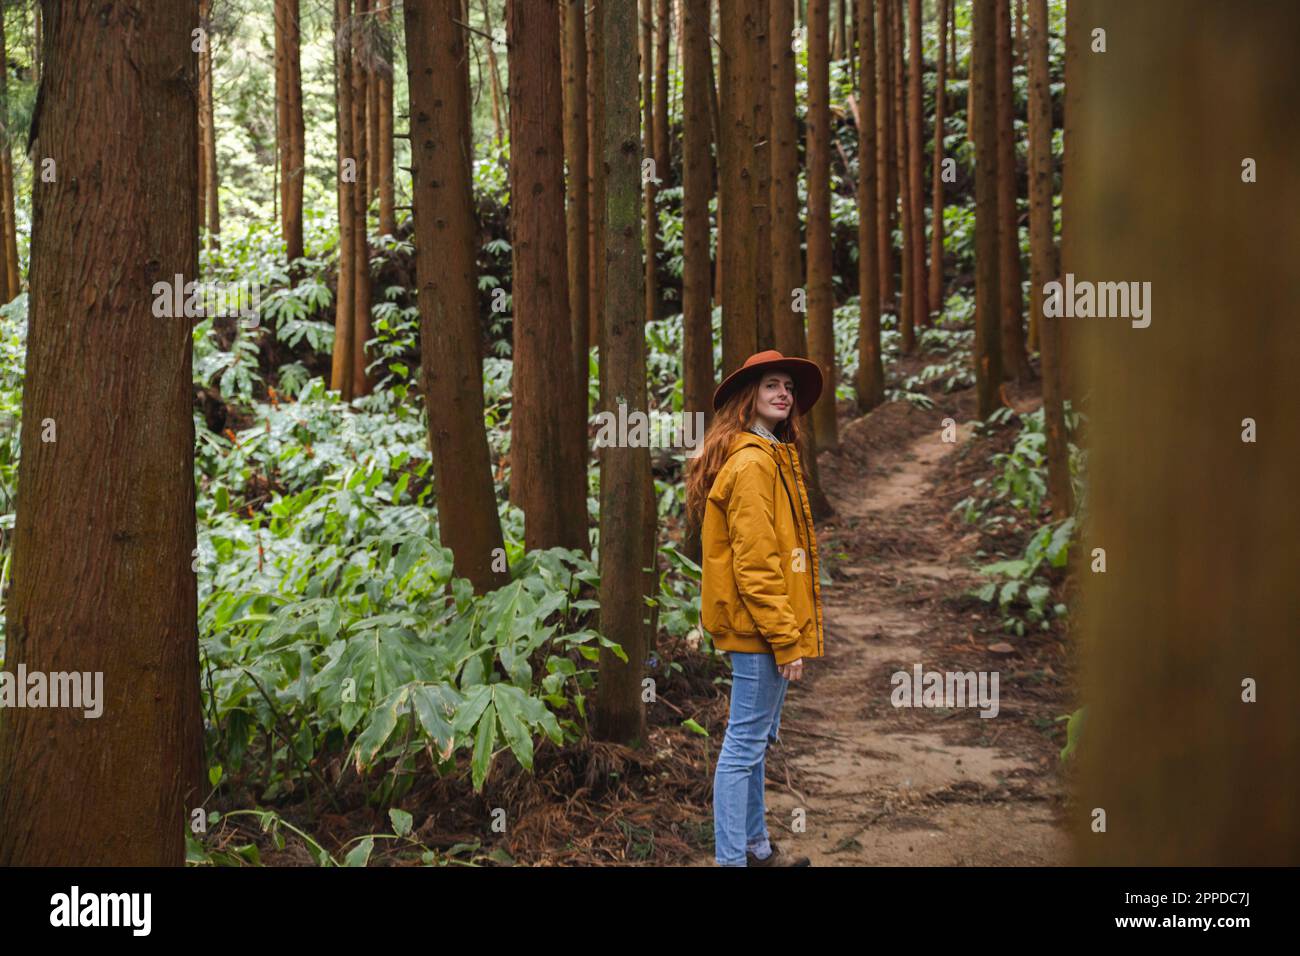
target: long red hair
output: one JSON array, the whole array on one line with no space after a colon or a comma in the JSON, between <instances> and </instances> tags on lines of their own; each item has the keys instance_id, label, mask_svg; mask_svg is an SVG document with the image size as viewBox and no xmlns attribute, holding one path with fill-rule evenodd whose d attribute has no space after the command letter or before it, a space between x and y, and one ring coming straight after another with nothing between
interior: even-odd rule
<instances>
[{"instance_id":1,"label":"long red hair","mask_svg":"<svg viewBox=\"0 0 1300 956\"><path fill-rule=\"evenodd\" d=\"M726 462L732 441L736 435L748 429L754 419L760 378L756 376L736 390L715 414L702 439L700 454L688 460L686 483L688 517L696 528L701 527L706 500L716 476ZM799 411L796 403L791 406L789 416L772 431L782 442L794 443L802 459L803 452Z\"/></svg>"}]
</instances>

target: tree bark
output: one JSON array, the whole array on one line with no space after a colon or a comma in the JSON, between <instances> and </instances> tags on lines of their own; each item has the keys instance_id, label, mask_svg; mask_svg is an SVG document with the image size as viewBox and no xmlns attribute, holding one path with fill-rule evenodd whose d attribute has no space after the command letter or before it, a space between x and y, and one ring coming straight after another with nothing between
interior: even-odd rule
<instances>
[{"instance_id":1,"label":"tree bark","mask_svg":"<svg viewBox=\"0 0 1300 956\"><path fill-rule=\"evenodd\" d=\"M975 365L978 415L983 420L999 407L999 391L1002 380L1002 353L1000 339L1000 288L998 253L999 247L996 98L996 6L1007 0L974 0L973 13L971 69L977 122L975 129L976 168L976 270Z\"/></svg>"},{"instance_id":2,"label":"tree bark","mask_svg":"<svg viewBox=\"0 0 1300 956\"><path fill-rule=\"evenodd\" d=\"M404 0L412 157L413 200L423 389L428 414L441 544L454 551L454 575L468 578L480 594L509 582L485 428L476 260L478 230L472 195L472 144L465 136L470 103L466 69L467 43L460 21L461 0Z\"/></svg>"},{"instance_id":3,"label":"tree bark","mask_svg":"<svg viewBox=\"0 0 1300 956\"><path fill-rule=\"evenodd\" d=\"M880 259L877 246L880 211L877 199L878 177L877 150L878 104L875 91L876 77L875 32L873 21L873 0L859 0L857 7L860 54L859 90L862 101L860 105L858 202L859 206L859 298L860 308L859 361L856 387L858 411L863 415L884 401L884 375L881 348L880 307Z\"/></svg>"},{"instance_id":4,"label":"tree bark","mask_svg":"<svg viewBox=\"0 0 1300 956\"><path fill-rule=\"evenodd\" d=\"M922 16L921 0L909 0L908 34L909 38L908 146L908 169L913 229L912 260L913 330L929 323L928 282L926 264L924 169L923 105L921 75L923 68L921 38Z\"/></svg>"},{"instance_id":5,"label":"tree bark","mask_svg":"<svg viewBox=\"0 0 1300 956\"><path fill-rule=\"evenodd\" d=\"M492 116L496 146L501 147L504 141L504 124L502 113L503 94L496 51L492 37L494 32L492 24L489 0L481 0L484 17L485 30L489 37L487 44L488 71L492 106ZM594 6L599 4L600 0L592 0Z\"/></svg>"},{"instance_id":6,"label":"tree bark","mask_svg":"<svg viewBox=\"0 0 1300 956\"><path fill-rule=\"evenodd\" d=\"M286 244L286 259L291 262L303 256L303 190L304 156L300 152L305 142L305 124L302 107L299 0L275 0L276 59L277 148L281 172L280 193L280 216L281 236Z\"/></svg>"},{"instance_id":7,"label":"tree bark","mask_svg":"<svg viewBox=\"0 0 1300 956\"><path fill-rule=\"evenodd\" d=\"M394 149L393 66L391 62L380 71L377 78L378 86L378 170L379 230L380 234L395 236L397 231L395 215ZM378 0L378 19L386 31L391 29L393 0Z\"/></svg>"},{"instance_id":8,"label":"tree bark","mask_svg":"<svg viewBox=\"0 0 1300 956\"><path fill-rule=\"evenodd\" d=\"M884 311L896 313L894 274L897 259L893 247L892 233L896 215L897 193L894 180L895 160L894 156L891 15L892 0L875 0L876 4L877 73L876 86L877 194L878 199L877 240L880 286L880 308Z\"/></svg>"},{"instance_id":9,"label":"tree bark","mask_svg":"<svg viewBox=\"0 0 1300 956\"><path fill-rule=\"evenodd\" d=\"M1001 340L1004 377L1026 380L1031 373L1025 349L1017 200L1017 182L1014 140L1014 111L1012 81L1011 21L1009 0L998 0L996 30L996 112L997 134L999 273L1000 280Z\"/></svg>"},{"instance_id":10,"label":"tree bark","mask_svg":"<svg viewBox=\"0 0 1300 956\"><path fill-rule=\"evenodd\" d=\"M1292 259L1300 243L1295 124L1277 121L1294 112L1294 74L1300 7L1291 3L1252 6L1248 27L1237 4L1181 3L1175 17L1165 5L1098 0L1086 7L1089 25L1105 24L1112 42L1106 54L1081 53L1105 64L1083 72L1074 127L1081 144L1071 186L1077 190L1077 275L1090 281L1150 281L1150 326L1137 329L1125 318L1072 318L1090 389L1089 525L1083 550L1104 546L1110 563L1107 573L1084 573L1081 699L1088 704L1070 828L1078 863L1107 866L1294 866L1300 862L1300 821L1295 812L1300 749L1293 690L1300 680L1300 591L1295 586L1300 510L1295 507L1297 408L1293 393L1300 346L1292 318L1300 287ZM1201 77L1232 76L1231 83L1189 83L1190 64ZM1258 182L1240 180L1245 157L1257 160ZM1244 416L1258 424L1254 444L1241 441ZM1105 808L1107 831L1092 832L1093 808ZM1256 684L1257 702L1248 702L1247 683ZM1143 36L1137 47L1116 40Z\"/></svg>"},{"instance_id":11,"label":"tree bark","mask_svg":"<svg viewBox=\"0 0 1300 956\"><path fill-rule=\"evenodd\" d=\"M824 383L823 398L812 408L811 417L816 439L814 453L838 446L835 392L837 373L834 345L830 195L829 34L829 0L810 0L808 10L808 73L807 140L806 145L808 205L807 234L807 288L809 357L821 367Z\"/></svg>"},{"instance_id":12,"label":"tree bark","mask_svg":"<svg viewBox=\"0 0 1300 956\"><path fill-rule=\"evenodd\" d=\"M655 0L640 0L641 13L640 51L643 115L643 126L647 153L641 158L654 160L654 174L645 182L644 201L645 256L644 261L645 279L643 284L644 294L644 321L649 322L656 318L658 303L657 266L658 243L657 185L662 173L655 158L656 148L654 141L655 127L655 96L653 62L653 10Z\"/></svg>"},{"instance_id":13,"label":"tree bark","mask_svg":"<svg viewBox=\"0 0 1300 956\"><path fill-rule=\"evenodd\" d=\"M679 41L683 74L683 409L688 416L702 411L706 427L713 418L711 399L715 385L713 355L709 200L713 192L713 176L709 151L711 136L708 75L710 68L709 0L683 0L684 19ZM700 555L699 528L689 520L684 551L695 559Z\"/></svg>"},{"instance_id":14,"label":"tree bark","mask_svg":"<svg viewBox=\"0 0 1300 956\"><path fill-rule=\"evenodd\" d=\"M942 178L942 168L944 157L944 125L946 106L946 54L944 40L950 0L939 0L938 25L938 58L936 72L935 127L932 178L932 209L928 305L931 310L940 314L944 312L943 253L944 225L943 221L944 199L944 186Z\"/></svg>"},{"instance_id":15,"label":"tree bark","mask_svg":"<svg viewBox=\"0 0 1300 956\"><path fill-rule=\"evenodd\" d=\"M587 403L589 372L589 268L590 262L588 208L590 188L589 178L588 105L585 0L564 0L563 39L566 54L564 83L565 105L564 138L565 160L568 174L566 196L567 258L571 307L571 335L574 372L583 412L578 422L584 446L586 441Z\"/></svg>"},{"instance_id":16,"label":"tree bark","mask_svg":"<svg viewBox=\"0 0 1300 956\"><path fill-rule=\"evenodd\" d=\"M8 103L7 64L3 11L0 9L0 203L2 207L2 240L4 263L0 271L0 294L6 304L21 292L21 283L17 248L13 166ZM39 175L38 168L33 177L34 182Z\"/></svg>"},{"instance_id":17,"label":"tree bark","mask_svg":"<svg viewBox=\"0 0 1300 956\"><path fill-rule=\"evenodd\" d=\"M902 233L901 264L901 288L899 312L899 324L902 351L907 354L914 352L916 343L915 288L915 222L910 170L910 138L908 133L907 96L904 49L903 0L890 0L892 8L891 37L893 47L892 62L894 73L894 136L896 169L899 181Z\"/></svg>"},{"instance_id":18,"label":"tree bark","mask_svg":"<svg viewBox=\"0 0 1300 956\"><path fill-rule=\"evenodd\" d=\"M722 4L720 7L721 51L719 93L720 140L719 153L721 258L722 276L722 342L724 375L740 367L749 356L759 350L760 308L760 272L754 243L728 237L757 237L759 205L768 201L759 191L760 163L766 163L768 157L754 148L760 137L767 137L767 128L758 126L754 94L760 84L766 88L767 60L759 37L766 34L767 23L758 19L758 4Z\"/></svg>"},{"instance_id":19,"label":"tree bark","mask_svg":"<svg viewBox=\"0 0 1300 956\"><path fill-rule=\"evenodd\" d=\"M207 0L207 14L201 23L206 35L200 55L200 74L199 79L200 101L206 127L204 168L206 179L204 190L206 201L206 214L209 250L219 248L220 221L219 178L217 165L216 134L214 110L212 47L213 38L210 19L211 0Z\"/></svg>"},{"instance_id":20,"label":"tree bark","mask_svg":"<svg viewBox=\"0 0 1300 956\"><path fill-rule=\"evenodd\" d=\"M645 337L642 316L642 270L639 215L640 159L643 154L637 106L636 33L636 0L603 0L605 128L603 151L608 180L605 309L607 350L601 355L602 393L626 402L629 412L647 410ZM638 746L645 740L645 717L641 683L646 655L643 586L645 483L649 473L649 447L610 447L602 448L600 530L600 628L604 635L622 646L627 662L602 647L600 652L598 692L591 730L597 739Z\"/></svg>"},{"instance_id":21,"label":"tree bark","mask_svg":"<svg viewBox=\"0 0 1300 956\"><path fill-rule=\"evenodd\" d=\"M335 330L331 372L331 388L338 391L343 401L350 401L354 395L353 374L353 316L355 311L354 296L355 219L353 213L355 182L355 160L352 141L352 61L349 34L351 18L351 0L335 0L333 18L336 100L336 125L339 231Z\"/></svg>"},{"instance_id":22,"label":"tree bark","mask_svg":"<svg viewBox=\"0 0 1300 956\"><path fill-rule=\"evenodd\" d=\"M1054 517L1061 520L1073 512L1073 499L1060 376L1060 359L1058 339L1060 319L1043 315L1043 288L1058 277L1057 252L1052 231L1053 206L1052 135L1052 110L1048 61L1047 0L1029 0L1026 58L1029 71L1030 237L1031 253L1031 313L1037 320L1040 331L1040 368L1045 422L1049 496Z\"/></svg>"},{"instance_id":23,"label":"tree bark","mask_svg":"<svg viewBox=\"0 0 1300 956\"><path fill-rule=\"evenodd\" d=\"M511 160L510 168L514 339L511 500L525 512L525 544L529 549L557 547L588 550L586 498L586 450L573 421L585 418L586 405L573 375L556 376L551 369L558 358L573 355L568 285L563 156L563 102L558 11L554 0L510 0L507 6Z\"/></svg>"},{"instance_id":24,"label":"tree bark","mask_svg":"<svg viewBox=\"0 0 1300 956\"><path fill-rule=\"evenodd\" d=\"M22 440L5 663L10 679L22 664L28 673L101 675L100 719L84 716L89 707L45 706L6 709L0 724L0 866L183 866L190 814L202 806L206 789L196 621L194 441L190 318L154 316L156 282L195 281L198 267L196 62L191 44L199 13L193 4L153 4L124 16L102 18L99 2L71 0L47 6L39 136L42 154L58 157L60 186L35 190Z\"/></svg>"},{"instance_id":25,"label":"tree bark","mask_svg":"<svg viewBox=\"0 0 1300 956\"><path fill-rule=\"evenodd\" d=\"M352 45L352 146L356 161L357 181L352 192L354 257L353 262L352 392L355 398L371 394L372 384L367 368L369 362L365 344L371 336L371 283L368 236L369 180L368 127L369 84L365 34L365 18L369 11L370 0L356 0L350 34Z\"/></svg>"},{"instance_id":26,"label":"tree bark","mask_svg":"<svg viewBox=\"0 0 1300 956\"><path fill-rule=\"evenodd\" d=\"M590 185L588 210L591 238L589 249L589 346L602 346L604 329L605 223L606 177L604 162L604 0L592 0L592 11L588 23L588 140ZM600 362L604 361L602 348Z\"/></svg>"}]
</instances>

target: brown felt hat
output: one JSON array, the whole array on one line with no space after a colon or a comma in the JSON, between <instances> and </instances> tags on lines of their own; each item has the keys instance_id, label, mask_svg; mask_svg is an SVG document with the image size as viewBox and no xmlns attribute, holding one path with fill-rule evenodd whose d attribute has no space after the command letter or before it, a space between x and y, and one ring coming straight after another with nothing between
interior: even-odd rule
<instances>
[{"instance_id":1,"label":"brown felt hat","mask_svg":"<svg viewBox=\"0 0 1300 956\"><path fill-rule=\"evenodd\" d=\"M713 399L713 407L716 412L738 388L767 371L776 370L788 372L794 381L797 407L800 415L806 414L819 398L823 388L823 376L819 366L808 359L784 356L777 350L766 350L751 355L741 367L724 379L715 392Z\"/></svg>"}]
</instances>

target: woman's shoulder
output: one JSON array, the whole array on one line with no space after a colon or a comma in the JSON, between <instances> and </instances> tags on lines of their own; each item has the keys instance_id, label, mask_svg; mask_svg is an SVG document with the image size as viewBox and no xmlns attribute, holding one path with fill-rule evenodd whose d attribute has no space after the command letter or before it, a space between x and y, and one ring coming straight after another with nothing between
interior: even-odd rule
<instances>
[{"instance_id":1,"label":"woman's shoulder","mask_svg":"<svg viewBox=\"0 0 1300 956\"><path fill-rule=\"evenodd\" d=\"M729 496L738 476L751 473L768 478L774 478L778 467L776 461L769 452L757 446L750 445L734 450L721 468L715 478L709 496L713 500L723 500Z\"/></svg>"}]
</instances>

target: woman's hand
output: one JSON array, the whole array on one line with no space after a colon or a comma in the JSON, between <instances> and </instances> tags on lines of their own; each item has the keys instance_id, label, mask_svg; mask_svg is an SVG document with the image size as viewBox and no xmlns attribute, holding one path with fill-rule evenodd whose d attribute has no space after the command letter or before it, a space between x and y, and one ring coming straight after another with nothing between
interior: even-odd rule
<instances>
[{"instance_id":1,"label":"woman's hand","mask_svg":"<svg viewBox=\"0 0 1300 956\"><path fill-rule=\"evenodd\" d=\"M781 676L789 680L794 681L800 680L802 676L803 662L802 657L787 664L779 665L778 669Z\"/></svg>"}]
</instances>

